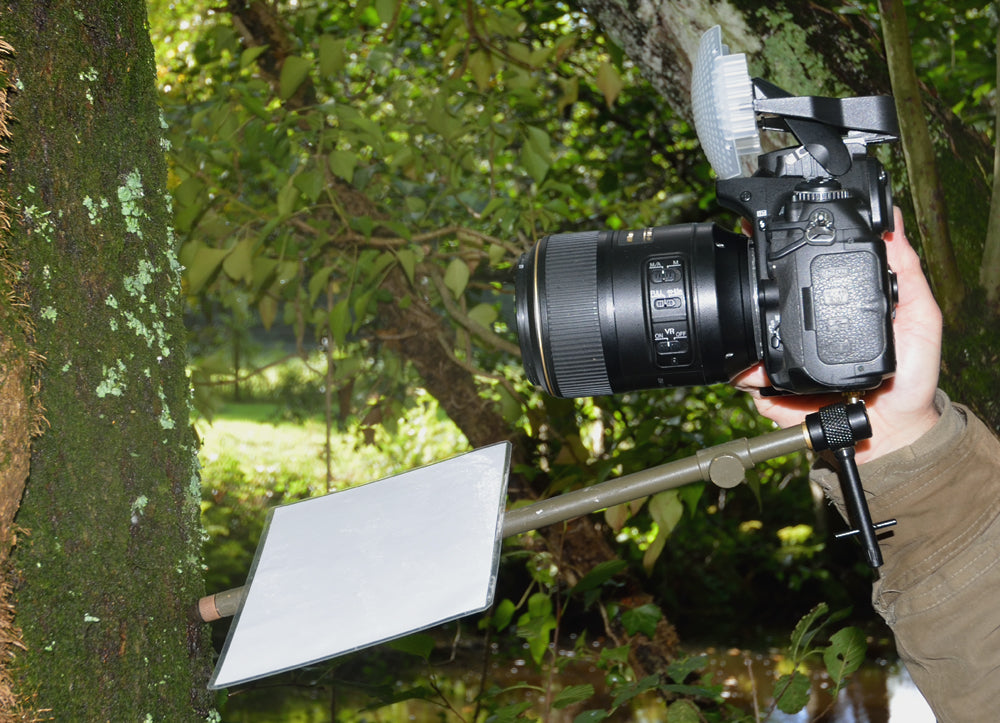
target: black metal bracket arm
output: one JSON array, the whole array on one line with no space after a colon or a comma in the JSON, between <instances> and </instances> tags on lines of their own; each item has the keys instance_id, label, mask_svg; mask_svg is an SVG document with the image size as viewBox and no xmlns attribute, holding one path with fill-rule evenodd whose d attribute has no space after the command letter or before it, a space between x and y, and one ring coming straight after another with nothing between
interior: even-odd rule
<instances>
[{"instance_id":1,"label":"black metal bracket arm","mask_svg":"<svg viewBox=\"0 0 1000 723\"><path fill-rule=\"evenodd\" d=\"M854 528L835 536L839 538L859 536L864 547L868 563L874 570L884 564L876 536L877 531L896 524L895 518L874 524L863 491L855 457L854 447L857 441L872 437L872 431L863 402L831 404L806 417L805 426L811 448L815 451L831 450L837 460L841 485L850 522Z\"/></svg>"}]
</instances>

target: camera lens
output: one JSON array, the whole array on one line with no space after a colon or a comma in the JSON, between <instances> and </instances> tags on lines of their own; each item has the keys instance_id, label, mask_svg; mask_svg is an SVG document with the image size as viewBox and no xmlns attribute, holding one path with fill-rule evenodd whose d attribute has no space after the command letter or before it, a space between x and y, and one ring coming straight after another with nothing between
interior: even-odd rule
<instances>
[{"instance_id":1,"label":"camera lens","mask_svg":"<svg viewBox=\"0 0 1000 723\"><path fill-rule=\"evenodd\" d=\"M633 390L725 382L761 358L756 335L756 286L750 240L711 224L692 224L620 231L594 231L548 235L520 258L516 272L515 295L518 333L524 367L530 381L557 397L578 397L610 394Z\"/></svg>"}]
</instances>

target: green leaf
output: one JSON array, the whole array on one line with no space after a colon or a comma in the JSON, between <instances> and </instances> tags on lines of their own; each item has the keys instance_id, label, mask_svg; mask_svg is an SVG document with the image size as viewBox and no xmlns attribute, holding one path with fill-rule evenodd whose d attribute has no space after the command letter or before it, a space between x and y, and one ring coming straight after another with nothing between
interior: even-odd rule
<instances>
[{"instance_id":1,"label":"green leaf","mask_svg":"<svg viewBox=\"0 0 1000 723\"><path fill-rule=\"evenodd\" d=\"M707 655L698 655L700 656L687 657L672 663L666 668L666 673L675 683L682 684L690 675L703 669L708 665L709 659Z\"/></svg>"},{"instance_id":2,"label":"green leaf","mask_svg":"<svg viewBox=\"0 0 1000 723\"><path fill-rule=\"evenodd\" d=\"M546 156L551 156L551 139L547 132L540 128L533 126L528 126L527 131L527 136L528 144L535 148L538 152Z\"/></svg>"},{"instance_id":3,"label":"green leaf","mask_svg":"<svg viewBox=\"0 0 1000 723\"><path fill-rule=\"evenodd\" d=\"M599 657L599 666L606 669L616 666L627 665L631 649L629 645L623 645L615 648L602 648Z\"/></svg>"},{"instance_id":4,"label":"green leaf","mask_svg":"<svg viewBox=\"0 0 1000 723\"><path fill-rule=\"evenodd\" d=\"M539 592L532 595L528 601L528 612L533 617L540 618L550 616L552 612L552 599L545 593Z\"/></svg>"},{"instance_id":5,"label":"green leaf","mask_svg":"<svg viewBox=\"0 0 1000 723\"><path fill-rule=\"evenodd\" d=\"M666 723L698 723L702 720L697 706L689 700L676 700L667 707Z\"/></svg>"},{"instance_id":6,"label":"green leaf","mask_svg":"<svg viewBox=\"0 0 1000 723\"><path fill-rule=\"evenodd\" d=\"M855 627L848 627L838 631L831 636L829 646L823 651L823 660L829 674L838 689L839 689L847 677L857 670L864 661L867 649L866 639L862 631Z\"/></svg>"},{"instance_id":7,"label":"green leaf","mask_svg":"<svg viewBox=\"0 0 1000 723\"><path fill-rule=\"evenodd\" d=\"M530 145L526 145L522 150L520 156L520 163L535 182L540 184L544 179L550 166L548 159L543 157L535 150Z\"/></svg>"},{"instance_id":8,"label":"green leaf","mask_svg":"<svg viewBox=\"0 0 1000 723\"><path fill-rule=\"evenodd\" d=\"M520 402L512 396L510 392L503 386L497 386L497 393L499 397L501 416L512 425L519 419L522 413L522 406Z\"/></svg>"},{"instance_id":9,"label":"green leaf","mask_svg":"<svg viewBox=\"0 0 1000 723\"><path fill-rule=\"evenodd\" d=\"M512 723L519 718L521 714L532 706L532 701L509 704L496 709L486 720L486 723Z\"/></svg>"},{"instance_id":10,"label":"green leaf","mask_svg":"<svg viewBox=\"0 0 1000 723\"><path fill-rule=\"evenodd\" d=\"M294 261L279 261L277 267L276 272L277 276L276 281L279 285L284 285L296 278L299 272L299 265Z\"/></svg>"},{"instance_id":11,"label":"green leaf","mask_svg":"<svg viewBox=\"0 0 1000 723\"><path fill-rule=\"evenodd\" d=\"M175 214L174 223L175 227L178 231L185 232L189 231L204 208L204 204L202 195L205 189L205 183L192 176L174 188L171 194L174 201L174 210Z\"/></svg>"},{"instance_id":12,"label":"green leaf","mask_svg":"<svg viewBox=\"0 0 1000 723\"><path fill-rule=\"evenodd\" d=\"M450 140L455 136L460 133L463 127L461 121L451 114L443 101L435 101L427 113L426 121L429 128L434 132L439 134L446 140Z\"/></svg>"},{"instance_id":13,"label":"green leaf","mask_svg":"<svg viewBox=\"0 0 1000 723\"><path fill-rule=\"evenodd\" d=\"M469 318L481 326L490 329L498 317L497 309L491 304L481 303L472 308L468 313Z\"/></svg>"},{"instance_id":14,"label":"green leaf","mask_svg":"<svg viewBox=\"0 0 1000 723\"><path fill-rule=\"evenodd\" d=\"M540 664L548 648L551 633L556 627L556 622L552 612L552 601L546 593L535 593L528 599L528 611L519 618L518 622L517 633L527 641L532 658L536 663Z\"/></svg>"},{"instance_id":15,"label":"green leaf","mask_svg":"<svg viewBox=\"0 0 1000 723\"><path fill-rule=\"evenodd\" d=\"M492 624L495 630L500 631L504 630L510 623L516 610L514 603L509 599L505 598L496 605L492 615Z\"/></svg>"},{"instance_id":16,"label":"green leaf","mask_svg":"<svg viewBox=\"0 0 1000 723\"><path fill-rule=\"evenodd\" d=\"M187 294L197 295L218 270L225 258L229 253L229 249L218 249L206 246L202 244L197 244L185 265L185 270L184 274L188 282Z\"/></svg>"},{"instance_id":17,"label":"green leaf","mask_svg":"<svg viewBox=\"0 0 1000 723\"><path fill-rule=\"evenodd\" d=\"M375 290L370 290L361 294L355 299L354 306L354 311L355 317L358 321L358 324L367 317L367 311Z\"/></svg>"},{"instance_id":18,"label":"green leaf","mask_svg":"<svg viewBox=\"0 0 1000 723\"><path fill-rule=\"evenodd\" d=\"M206 185L198 178L191 176L174 188L171 195L176 203L183 205L192 205L198 200Z\"/></svg>"},{"instance_id":19,"label":"green leaf","mask_svg":"<svg viewBox=\"0 0 1000 723\"><path fill-rule=\"evenodd\" d=\"M413 655L428 660L435 647L434 638L430 635L425 633L416 633L392 641L388 643L389 647L395 650Z\"/></svg>"},{"instance_id":20,"label":"green leaf","mask_svg":"<svg viewBox=\"0 0 1000 723\"><path fill-rule=\"evenodd\" d=\"M489 89L491 77L493 72L492 58L491 54L480 49L471 55L468 62L468 67L479 91L484 92Z\"/></svg>"},{"instance_id":21,"label":"green leaf","mask_svg":"<svg viewBox=\"0 0 1000 723\"><path fill-rule=\"evenodd\" d=\"M376 257L368 276L374 277L378 277L383 271L391 266L397 261L396 255L391 251L386 250L382 252Z\"/></svg>"},{"instance_id":22,"label":"green leaf","mask_svg":"<svg viewBox=\"0 0 1000 723\"><path fill-rule=\"evenodd\" d=\"M593 685L589 684L580 684L568 686L560 691L553 697L552 704L554 708L559 709L584 701L592 697L595 692Z\"/></svg>"},{"instance_id":23,"label":"green leaf","mask_svg":"<svg viewBox=\"0 0 1000 723\"><path fill-rule=\"evenodd\" d=\"M329 330L336 345L340 347L345 346L347 334L351 327L351 320L349 299L343 299L335 304L328 317Z\"/></svg>"},{"instance_id":24,"label":"green leaf","mask_svg":"<svg viewBox=\"0 0 1000 723\"><path fill-rule=\"evenodd\" d=\"M641 632L651 639L655 636L656 625L662 617L662 612L658 606L652 603L648 603L626 611L622 615L622 623L626 631L630 636Z\"/></svg>"},{"instance_id":25,"label":"green leaf","mask_svg":"<svg viewBox=\"0 0 1000 723\"><path fill-rule=\"evenodd\" d=\"M325 34L320 37L318 45L319 69L323 77L328 78L339 73L346 66L346 40Z\"/></svg>"},{"instance_id":26,"label":"green leaf","mask_svg":"<svg viewBox=\"0 0 1000 723\"><path fill-rule=\"evenodd\" d=\"M677 490L668 490L656 494L650 499L648 509L653 519L659 527L661 532L669 535L683 516L683 506Z\"/></svg>"},{"instance_id":27,"label":"green leaf","mask_svg":"<svg viewBox=\"0 0 1000 723\"><path fill-rule=\"evenodd\" d=\"M648 546L644 552L642 562L644 571L648 574L652 574L657 560L664 550L669 533L665 533L661 528L652 543Z\"/></svg>"},{"instance_id":28,"label":"green leaf","mask_svg":"<svg viewBox=\"0 0 1000 723\"><path fill-rule=\"evenodd\" d=\"M312 66L312 61L298 56L290 55L285 60L282 66L279 79L279 97L283 100L287 100L293 96L306 79Z\"/></svg>"},{"instance_id":29,"label":"green leaf","mask_svg":"<svg viewBox=\"0 0 1000 723\"><path fill-rule=\"evenodd\" d=\"M375 0L375 7L381 22L386 24L392 21L396 13L398 5L398 0Z\"/></svg>"},{"instance_id":30,"label":"green leaf","mask_svg":"<svg viewBox=\"0 0 1000 723\"><path fill-rule=\"evenodd\" d=\"M604 62L597 71L596 83L598 88L604 96L607 106L611 109L624 86L624 83L615 67L610 62Z\"/></svg>"},{"instance_id":31,"label":"green leaf","mask_svg":"<svg viewBox=\"0 0 1000 723\"><path fill-rule=\"evenodd\" d=\"M452 292L456 299L460 298L466 289L470 276L469 266L461 258L455 258L450 263L446 271L444 279L445 286Z\"/></svg>"},{"instance_id":32,"label":"green leaf","mask_svg":"<svg viewBox=\"0 0 1000 723\"><path fill-rule=\"evenodd\" d=\"M559 85L562 92L557 102L557 111L561 116L565 108L573 104L578 100L579 86L579 79L575 76L568 80L560 80Z\"/></svg>"},{"instance_id":33,"label":"green leaf","mask_svg":"<svg viewBox=\"0 0 1000 723\"><path fill-rule=\"evenodd\" d=\"M632 503L623 503L607 508L604 513L605 522L610 526L613 532L617 533L621 531L627 521L631 518L634 513L634 507Z\"/></svg>"},{"instance_id":34,"label":"green leaf","mask_svg":"<svg viewBox=\"0 0 1000 723\"><path fill-rule=\"evenodd\" d=\"M628 567L628 563L623 560L608 560L600 563L584 576L578 582L571 590L571 594L583 592L600 586L624 570Z\"/></svg>"},{"instance_id":35,"label":"green leaf","mask_svg":"<svg viewBox=\"0 0 1000 723\"><path fill-rule=\"evenodd\" d=\"M253 239L245 238L237 243L223 261L223 269L228 276L235 281L243 281L249 284L253 282L253 266L252 261L255 244Z\"/></svg>"},{"instance_id":36,"label":"green leaf","mask_svg":"<svg viewBox=\"0 0 1000 723\"><path fill-rule=\"evenodd\" d=\"M653 519L657 524L659 529L656 537L652 544L646 549L643 559L643 566L647 573L651 572L655 563L665 546L667 539L683 515L683 506L677 490L668 490L655 495L650 499L648 508Z\"/></svg>"},{"instance_id":37,"label":"green leaf","mask_svg":"<svg viewBox=\"0 0 1000 723\"><path fill-rule=\"evenodd\" d=\"M406 207L407 211L415 216L421 216L427 211L427 205L425 201L418 196L407 196L404 202Z\"/></svg>"},{"instance_id":38,"label":"green leaf","mask_svg":"<svg viewBox=\"0 0 1000 723\"><path fill-rule=\"evenodd\" d=\"M317 170L309 170L298 174L294 177L293 181L295 185L302 193L307 198L314 203L317 201L324 187L325 181L322 173Z\"/></svg>"},{"instance_id":39,"label":"green leaf","mask_svg":"<svg viewBox=\"0 0 1000 723\"><path fill-rule=\"evenodd\" d=\"M663 693L671 693L679 695L695 697L703 697L713 699L718 697L721 687L717 687L711 688L698 685L674 684L661 684L658 689Z\"/></svg>"},{"instance_id":40,"label":"green leaf","mask_svg":"<svg viewBox=\"0 0 1000 723\"><path fill-rule=\"evenodd\" d=\"M355 170L358 163L358 157L352 152L345 150L334 150L329 154L328 161L330 169L334 174L348 182L352 182Z\"/></svg>"},{"instance_id":41,"label":"green leaf","mask_svg":"<svg viewBox=\"0 0 1000 723\"><path fill-rule=\"evenodd\" d=\"M291 178L288 183L278 192L277 201L277 207L279 216L285 217L290 215L295 211L297 202L298 202L300 193L293 183Z\"/></svg>"},{"instance_id":42,"label":"green leaf","mask_svg":"<svg viewBox=\"0 0 1000 723\"><path fill-rule=\"evenodd\" d=\"M261 298L258 304L258 311L260 318L265 330L270 330L277 316L278 310L278 302L271 294L264 294Z\"/></svg>"},{"instance_id":43,"label":"green leaf","mask_svg":"<svg viewBox=\"0 0 1000 723\"><path fill-rule=\"evenodd\" d=\"M262 256L257 256L253 259L252 284L254 289L259 290L268 285L276 270L278 265L276 260Z\"/></svg>"},{"instance_id":44,"label":"green leaf","mask_svg":"<svg viewBox=\"0 0 1000 723\"><path fill-rule=\"evenodd\" d=\"M408 224L398 221L393 221L389 220L384 222L384 225L389 229L396 233L399 237L409 241L412 237L412 232L411 228Z\"/></svg>"},{"instance_id":45,"label":"green leaf","mask_svg":"<svg viewBox=\"0 0 1000 723\"><path fill-rule=\"evenodd\" d=\"M264 53L269 47L269 45L262 45L248 48L241 53L240 60L240 68L243 69L254 63L260 55Z\"/></svg>"},{"instance_id":46,"label":"green leaf","mask_svg":"<svg viewBox=\"0 0 1000 723\"><path fill-rule=\"evenodd\" d=\"M480 213L480 219L487 219L498 209L506 208L509 204L509 199L495 197L489 201Z\"/></svg>"},{"instance_id":47,"label":"green leaf","mask_svg":"<svg viewBox=\"0 0 1000 723\"><path fill-rule=\"evenodd\" d=\"M819 603L798 621L790 636L792 647L792 658L797 661L801 658L800 653L807 651L812 641L822 626L812 627L818 620L827 614L829 607L826 603Z\"/></svg>"},{"instance_id":48,"label":"green leaf","mask_svg":"<svg viewBox=\"0 0 1000 723\"><path fill-rule=\"evenodd\" d=\"M597 709L583 711L573 718L573 723L598 723L601 721L606 720L609 716L608 711Z\"/></svg>"},{"instance_id":49,"label":"green leaf","mask_svg":"<svg viewBox=\"0 0 1000 723\"><path fill-rule=\"evenodd\" d=\"M695 516L698 510L697 506L706 486L704 482L685 485L677 489L678 497L681 501L691 517Z\"/></svg>"},{"instance_id":50,"label":"green leaf","mask_svg":"<svg viewBox=\"0 0 1000 723\"><path fill-rule=\"evenodd\" d=\"M412 249L407 248L396 250L396 255L399 262L410 283L413 284L415 279L415 268L417 261L417 255Z\"/></svg>"},{"instance_id":51,"label":"green leaf","mask_svg":"<svg viewBox=\"0 0 1000 723\"><path fill-rule=\"evenodd\" d=\"M333 270L333 266L325 266L313 275L310 279L308 287L309 297L310 304L314 304L319 295L325 288Z\"/></svg>"},{"instance_id":52,"label":"green leaf","mask_svg":"<svg viewBox=\"0 0 1000 723\"><path fill-rule=\"evenodd\" d=\"M540 128L529 126L527 130L526 142L522 150L520 158L522 164L532 178L537 183L542 183L551 165L551 142L547 133Z\"/></svg>"},{"instance_id":53,"label":"green leaf","mask_svg":"<svg viewBox=\"0 0 1000 723\"><path fill-rule=\"evenodd\" d=\"M612 705L617 708L636 697L656 688L659 683L659 676L655 675L649 675L636 682L623 686L620 690L616 692Z\"/></svg>"},{"instance_id":54,"label":"green leaf","mask_svg":"<svg viewBox=\"0 0 1000 723\"><path fill-rule=\"evenodd\" d=\"M490 244L488 248L488 253L490 266L495 267L497 266L507 258L507 251L501 244Z\"/></svg>"},{"instance_id":55,"label":"green leaf","mask_svg":"<svg viewBox=\"0 0 1000 723\"><path fill-rule=\"evenodd\" d=\"M775 687L775 693L778 697L776 702L778 709L787 714L794 714L801 710L809 703L810 695L810 681L808 677L797 671L784 675L779 678Z\"/></svg>"},{"instance_id":56,"label":"green leaf","mask_svg":"<svg viewBox=\"0 0 1000 723\"><path fill-rule=\"evenodd\" d=\"M367 238L369 239L375 227L374 221L368 216L354 216L350 218L350 226L354 229L362 233Z\"/></svg>"}]
</instances>

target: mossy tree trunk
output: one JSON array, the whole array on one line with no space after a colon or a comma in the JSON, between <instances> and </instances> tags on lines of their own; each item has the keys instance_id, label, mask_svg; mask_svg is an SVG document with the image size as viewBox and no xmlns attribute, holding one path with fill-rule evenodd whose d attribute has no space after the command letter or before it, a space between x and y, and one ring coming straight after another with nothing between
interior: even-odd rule
<instances>
[{"instance_id":1,"label":"mossy tree trunk","mask_svg":"<svg viewBox=\"0 0 1000 723\"><path fill-rule=\"evenodd\" d=\"M39 397L47 423L33 445L29 478L16 524L25 530L13 554L16 611L27 648L14 663L22 694L37 694L36 706L59 721L199 720L212 713L205 685L210 661L205 630L189 621L188 610L203 592L200 557L199 476L190 426L179 274L172 241L153 57L143 0L0 1L0 34L15 51L10 149L1 185L11 221L7 255L17 269L35 331L35 349L44 358Z\"/></svg>"},{"instance_id":2,"label":"mossy tree trunk","mask_svg":"<svg viewBox=\"0 0 1000 723\"><path fill-rule=\"evenodd\" d=\"M750 75L762 77L795 94L839 96L893 94L881 29L859 14L841 14L842 3L826 0L806 3L780 0L765 5L744 0L696 3L660 0L638 4L625 0L579 0L579 5L588 11L683 117L692 119L690 100L691 73L701 33L718 23L731 53L747 53ZM994 429L1000 429L1000 398L994 393L1000 382L997 350L1000 346L1000 307L988 301L982 280L993 262L984 252L992 184L993 150L987 139L958 119L942 101L925 88L921 100L936 163L941 195L930 194L937 208L923 208L919 217L936 214L946 217L951 244L916 221L901 144L889 144L884 157L891 172L897 203L904 208L909 239L921 250L927 272L942 307L950 312L946 325L942 384L952 396L972 406ZM937 260L953 257L959 279L946 272L955 266ZM925 175L929 171L921 166L912 172Z\"/></svg>"}]
</instances>

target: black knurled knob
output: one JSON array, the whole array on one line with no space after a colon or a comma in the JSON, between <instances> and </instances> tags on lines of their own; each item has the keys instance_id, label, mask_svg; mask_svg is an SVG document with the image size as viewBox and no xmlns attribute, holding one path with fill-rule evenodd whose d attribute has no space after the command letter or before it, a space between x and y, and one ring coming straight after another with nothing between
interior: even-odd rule
<instances>
[{"instance_id":1,"label":"black knurled knob","mask_svg":"<svg viewBox=\"0 0 1000 723\"><path fill-rule=\"evenodd\" d=\"M863 402L841 403L829 405L806 417L806 426L813 451L834 450L854 445L858 441L872 436L872 431Z\"/></svg>"}]
</instances>

